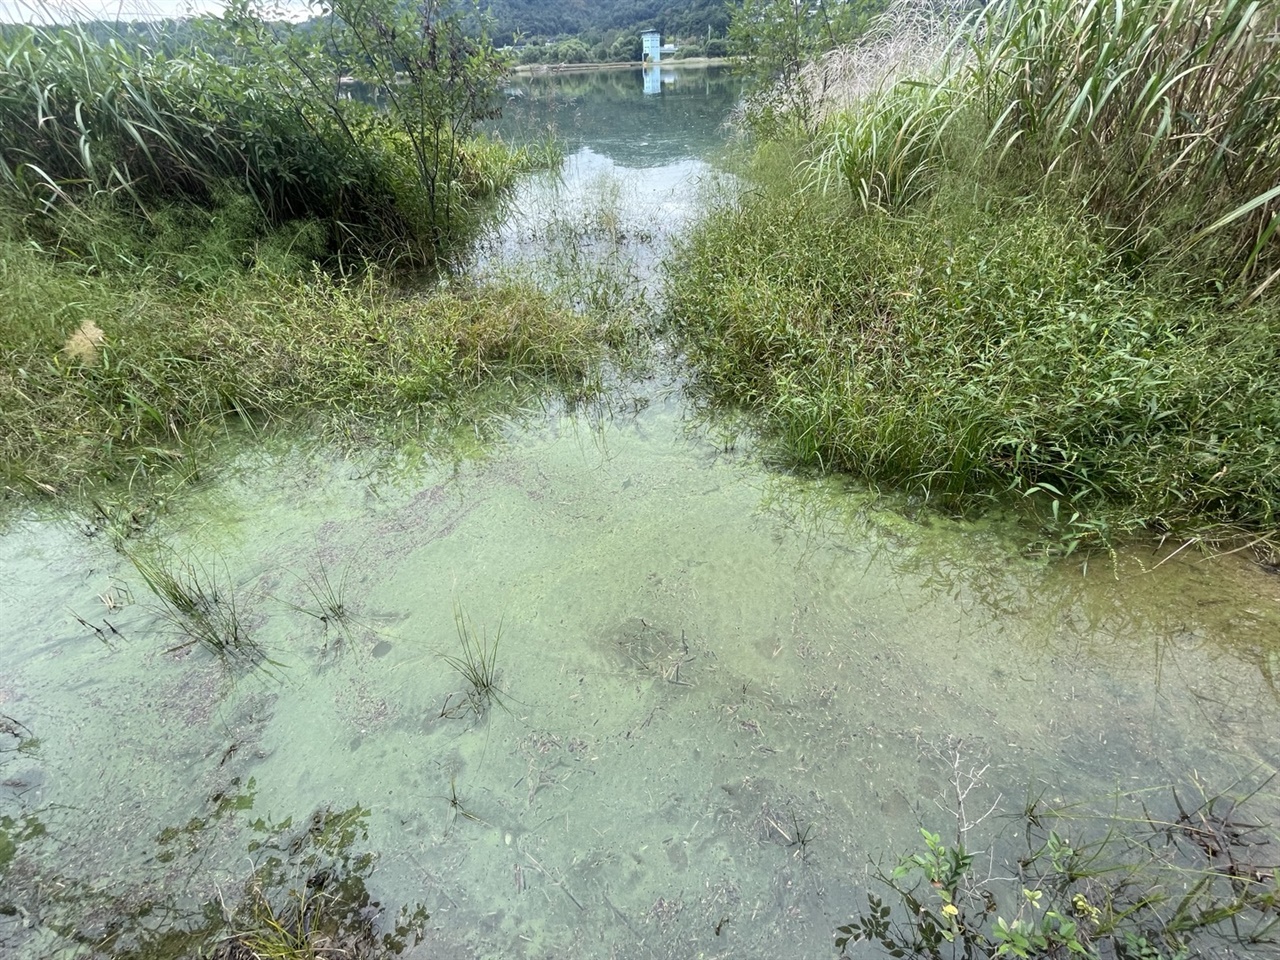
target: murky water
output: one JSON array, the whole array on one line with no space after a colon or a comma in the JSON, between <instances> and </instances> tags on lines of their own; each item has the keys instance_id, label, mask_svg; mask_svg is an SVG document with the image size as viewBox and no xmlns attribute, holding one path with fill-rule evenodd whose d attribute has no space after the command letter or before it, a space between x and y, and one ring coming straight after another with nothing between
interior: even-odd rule
<instances>
[{"instance_id":1,"label":"murky water","mask_svg":"<svg viewBox=\"0 0 1280 960\"><path fill-rule=\"evenodd\" d=\"M15 957L89 956L131 910L144 928L195 926L201 904L231 898L264 855L262 843L287 817L302 825L315 809L364 810L359 848L377 853L368 888L390 914L410 903L430 910L425 940L409 953L426 957L818 957L832 954L832 932L861 901L868 861L911 848L919 825L953 830L951 774L988 767L969 809L1021 809L1028 794L1081 802L1198 779L1212 789L1264 781L1277 767L1280 581L1239 560L1135 551L1081 568L1026 559L1018 529L908 512L836 480L798 477L767 469L745 439L689 414L676 371L629 388L604 408L536 413L464 458L347 459L299 440L228 439L222 461L142 536L120 540L86 520L14 515L0 538L0 714L23 727L0 742L0 870L5 870L0 950ZM618 216L637 222L665 195L677 223L694 209L681 184L711 175L705 160L685 155L648 166L593 139L571 156L563 180L527 186L522 203L607 175ZM179 631L125 554L162 557L171 569L189 568L239 612L240 627L269 657L255 666L226 662ZM455 666L464 635L496 652L497 698L479 715ZM660 253L665 233L629 236L637 264ZM526 205L505 236L547 223Z\"/></svg>"}]
</instances>

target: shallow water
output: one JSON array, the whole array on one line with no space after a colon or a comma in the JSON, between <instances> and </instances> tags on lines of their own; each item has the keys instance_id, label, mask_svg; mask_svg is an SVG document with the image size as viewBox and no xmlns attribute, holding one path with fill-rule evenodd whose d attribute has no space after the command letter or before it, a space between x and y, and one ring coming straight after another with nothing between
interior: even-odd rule
<instances>
[{"instance_id":1,"label":"shallow water","mask_svg":"<svg viewBox=\"0 0 1280 960\"><path fill-rule=\"evenodd\" d=\"M320 809L365 808L360 847L378 854L368 887L389 913L419 902L431 912L425 939L409 955L437 957L828 957L834 930L862 901L868 862L913 848L919 826L954 831L952 773L987 769L967 801L971 820L993 805L1019 812L1029 794L1080 803L1197 780L1213 791L1275 773L1280 582L1239 559L1136 550L1081 566L1027 559L1017 527L956 521L876 497L842 482L769 470L748 440L691 413L676 371L626 388L604 408L534 411L464 457L347 458L302 439L228 438L218 463L144 535L121 541L86 519L12 515L0 540L0 711L30 731L0 742L0 814L45 831L9 845L0 944L13 957L90 956L117 917L151 904L142 928L194 925L200 903L234 897L274 826ZM124 554L161 549L235 597L246 630L270 658L255 667L230 663L184 640ZM444 658L460 654L460 617L472 636L497 645L498 700L479 716L467 711L467 684ZM605 161L634 197L666 189L683 212L694 208L665 178L671 163L633 168L588 144L571 158L561 189ZM661 255L663 235L644 235L624 245L639 258ZM344 621L318 619L329 594L341 593ZM638 219L650 205L621 200L621 216ZM705 160L686 159L692 177L710 175ZM994 816L978 832L1015 829Z\"/></svg>"}]
</instances>

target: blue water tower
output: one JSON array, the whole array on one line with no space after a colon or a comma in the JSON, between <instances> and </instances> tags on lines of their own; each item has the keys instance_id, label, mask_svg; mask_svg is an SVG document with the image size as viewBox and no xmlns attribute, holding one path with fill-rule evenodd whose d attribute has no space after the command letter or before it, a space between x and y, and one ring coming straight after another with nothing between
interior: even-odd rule
<instances>
[{"instance_id":1,"label":"blue water tower","mask_svg":"<svg viewBox=\"0 0 1280 960\"><path fill-rule=\"evenodd\" d=\"M643 54L642 59L646 64L658 64L661 59L661 34L657 31L652 30L641 33Z\"/></svg>"}]
</instances>

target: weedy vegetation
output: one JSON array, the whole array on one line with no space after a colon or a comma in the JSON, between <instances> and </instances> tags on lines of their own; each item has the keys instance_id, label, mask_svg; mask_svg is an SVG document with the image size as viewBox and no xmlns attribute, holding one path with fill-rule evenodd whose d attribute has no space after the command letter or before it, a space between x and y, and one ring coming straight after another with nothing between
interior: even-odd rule
<instances>
[{"instance_id":1,"label":"weedy vegetation","mask_svg":"<svg viewBox=\"0 0 1280 960\"><path fill-rule=\"evenodd\" d=\"M842 48L802 73L819 93L811 137L757 141L737 199L713 211L672 262L667 316L710 398L753 409L792 459L910 490L958 511L1011 502L1027 509L1055 553L1108 544L1129 534L1221 539L1242 535L1265 551L1278 530L1280 391L1272 372L1280 361L1280 325L1274 293L1280 254L1275 234L1280 187L1280 100L1280 61L1273 54L1277 21L1271 5L1219 0L1127 3L1057 0L1029 5L1001 0L955 22L899 3L861 44Z\"/></svg>"},{"instance_id":2,"label":"weedy vegetation","mask_svg":"<svg viewBox=\"0 0 1280 960\"><path fill-rule=\"evenodd\" d=\"M325 435L347 435L370 423L430 424L460 420L474 411L473 397L492 384L555 383L577 394L590 389L602 348L601 320L560 306L528 284L508 281L484 285L438 279L518 172L560 159L553 145L518 150L474 133L476 123L494 114L504 62L481 32L466 28L457 9L433 1L413 7L363 0L329 7L306 29L274 21L251 4L233 4L222 18L176 22L156 29L101 24L9 26L0 29L0 418L0 477L13 490L53 496L115 480L145 486L168 474L196 472L201 448L232 423L254 426L306 417Z\"/></svg>"},{"instance_id":3,"label":"weedy vegetation","mask_svg":"<svg viewBox=\"0 0 1280 960\"><path fill-rule=\"evenodd\" d=\"M337 960L348 957L395 958L423 938L428 915L424 907L402 907L398 913L384 911L365 886L375 866L375 855L356 849L367 840L367 809L354 807L344 812L321 808L296 827L291 818L275 825L259 820L254 826L266 835L252 844L256 865L235 905L222 904L222 922L227 932L206 955L210 960Z\"/></svg>"},{"instance_id":4,"label":"weedy vegetation","mask_svg":"<svg viewBox=\"0 0 1280 960\"><path fill-rule=\"evenodd\" d=\"M467 684L464 711L479 717L484 715L493 703L505 707L503 695L498 685L499 673L497 663L498 652L502 637L501 622L491 639L483 627L478 632L461 607L455 607L454 615L461 651L460 655L445 654L440 658L458 673ZM442 713L451 712L447 703Z\"/></svg>"},{"instance_id":5,"label":"weedy vegetation","mask_svg":"<svg viewBox=\"0 0 1280 960\"><path fill-rule=\"evenodd\" d=\"M0 437L0 460L6 481L18 488L57 494L106 479L137 482L198 467L200 447L231 423L259 425L304 417L326 435L381 418L389 422L424 423L464 417L471 397L491 383L542 383L589 390L601 352L598 320L557 306L547 294L517 282L481 287L461 283L424 290L399 290L376 268L342 276L311 269L297 261L297 248L276 260L261 246L257 263L247 270L212 247L190 255L207 269L225 269L217 281L168 282L185 255L141 254L157 267L152 277L106 275L65 265L52 253L13 242L5 247L0 279L7 295L0 299L0 409L8 427ZM74 354L63 348L69 336L90 318L104 333L91 353Z\"/></svg>"},{"instance_id":6,"label":"weedy vegetation","mask_svg":"<svg viewBox=\"0 0 1280 960\"><path fill-rule=\"evenodd\" d=\"M361 259L395 257L430 262L461 235L477 199L505 185L519 166L471 135L475 123L492 115L505 63L483 35L465 29L459 10L434 0L408 8L377 0L346 0L325 6L305 30L271 19L272 9L244 1L231 4L221 18L197 19L150 36L123 28L110 35L93 24L5 28L0 84L0 185L29 216L62 209L93 217L84 203L105 200L148 217L168 201L215 208L222 187L250 199L270 226L302 220L322 226L329 250ZM58 222L38 219L27 225L46 232ZM369 97L348 95L358 77Z\"/></svg>"},{"instance_id":7,"label":"weedy vegetation","mask_svg":"<svg viewBox=\"0 0 1280 960\"><path fill-rule=\"evenodd\" d=\"M225 660L258 663L265 659L261 646L250 634L241 600L226 575L219 577L198 562L185 561L170 553L161 551L151 553L138 550L127 555L148 587L160 602L163 616L187 638L183 642L171 648L171 652L198 645Z\"/></svg>"},{"instance_id":8,"label":"weedy vegetation","mask_svg":"<svg viewBox=\"0 0 1280 960\"><path fill-rule=\"evenodd\" d=\"M955 841L922 828L923 847L877 877L889 895L867 894L867 905L852 922L838 927L835 943L846 957L861 943L871 944L893 957L966 958L1114 957L1129 960L1166 960L1273 947L1280 927L1280 894L1270 828L1244 812L1261 787L1237 796L1207 793L1200 786L1200 802L1185 806L1176 789L1153 791L1118 801L1110 812L1086 813L1081 806L1051 808L1037 797L1016 820L1015 835L1024 838L1026 848L1008 855L967 846L968 824L960 817ZM1167 795L1170 815L1160 816L1150 808Z\"/></svg>"}]
</instances>

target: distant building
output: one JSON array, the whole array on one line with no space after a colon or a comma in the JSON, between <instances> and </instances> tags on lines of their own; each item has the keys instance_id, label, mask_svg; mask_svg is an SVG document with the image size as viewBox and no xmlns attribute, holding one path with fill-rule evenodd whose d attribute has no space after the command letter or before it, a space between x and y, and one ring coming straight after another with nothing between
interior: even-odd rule
<instances>
[{"instance_id":1,"label":"distant building","mask_svg":"<svg viewBox=\"0 0 1280 960\"><path fill-rule=\"evenodd\" d=\"M651 30L641 33L643 55L642 58L645 63L651 63L655 64L660 62L662 51L661 36L660 32Z\"/></svg>"}]
</instances>

